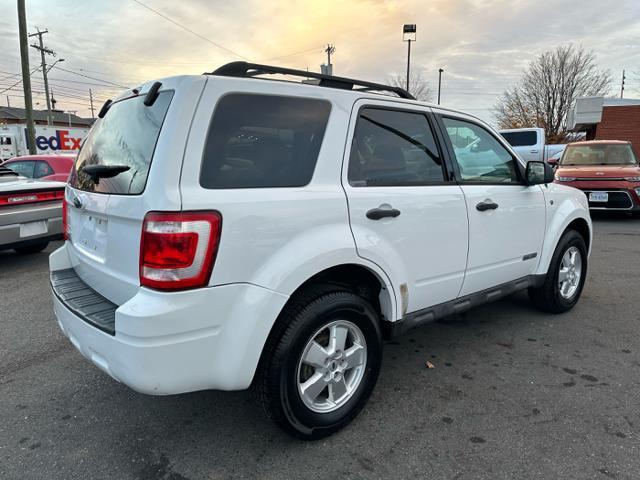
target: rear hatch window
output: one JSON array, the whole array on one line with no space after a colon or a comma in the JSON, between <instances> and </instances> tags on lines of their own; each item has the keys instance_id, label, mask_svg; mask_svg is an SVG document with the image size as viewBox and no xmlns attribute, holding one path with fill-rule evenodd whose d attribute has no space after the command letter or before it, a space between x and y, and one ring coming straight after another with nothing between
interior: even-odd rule
<instances>
[{"instance_id":1,"label":"rear hatch window","mask_svg":"<svg viewBox=\"0 0 640 480\"><path fill-rule=\"evenodd\" d=\"M316 99L253 94L228 94L219 101L209 129L200 176L201 187L212 189L283 187L300 187L308 184L312 177L324 135L331 107L328 101Z\"/></svg>"},{"instance_id":2,"label":"rear hatch window","mask_svg":"<svg viewBox=\"0 0 640 480\"><path fill-rule=\"evenodd\" d=\"M141 95L116 102L110 107L106 115L95 124L84 143L72 170L69 182L72 187L81 190L99 193L131 195L141 194L144 190L156 144L174 91L162 91L152 106L147 107L143 103L145 96ZM95 181L81 169L89 165L122 165L130 168L110 178L100 178Z\"/></svg>"},{"instance_id":3,"label":"rear hatch window","mask_svg":"<svg viewBox=\"0 0 640 480\"><path fill-rule=\"evenodd\" d=\"M501 134L507 141L510 145L514 147L527 146L533 146L537 144L537 135L536 131L521 131L519 132L502 132Z\"/></svg>"}]
</instances>

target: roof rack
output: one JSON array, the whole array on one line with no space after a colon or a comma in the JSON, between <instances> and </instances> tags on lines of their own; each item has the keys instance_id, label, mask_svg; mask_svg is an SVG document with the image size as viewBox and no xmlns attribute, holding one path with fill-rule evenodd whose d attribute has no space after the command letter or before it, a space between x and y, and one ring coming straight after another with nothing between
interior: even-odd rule
<instances>
[{"instance_id":1,"label":"roof rack","mask_svg":"<svg viewBox=\"0 0 640 480\"><path fill-rule=\"evenodd\" d=\"M242 61L236 61L224 65L211 72L206 72L205 75L212 75L249 78L267 74L278 74L317 79L320 81L318 86L348 90L365 91L386 91L394 93L402 98L416 100L413 96L404 89L387 85L347 78L300 70L274 66L250 63ZM362 88L353 88L357 86Z\"/></svg>"}]
</instances>

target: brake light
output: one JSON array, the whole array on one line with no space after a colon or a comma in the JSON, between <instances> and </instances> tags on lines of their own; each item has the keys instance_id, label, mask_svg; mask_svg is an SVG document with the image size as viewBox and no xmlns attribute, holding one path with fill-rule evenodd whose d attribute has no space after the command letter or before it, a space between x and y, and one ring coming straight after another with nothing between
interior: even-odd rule
<instances>
[{"instance_id":1,"label":"brake light","mask_svg":"<svg viewBox=\"0 0 640 480\"><path fill-rule=\"evenodd\" d=\"M66 199L63 199L62 206L62 224L63 236L64 240L70 240L70 235L68 221L68 209L67 211L68 205Z\"/></svg>"},{"instance_id":2,"label":"brake light","mask_svg":"<svg viewBox=\"0 0 640 480\"><path fill-rule=\"evenodd\" d=\"M0 195L0 206L17 205L50 201L60 200L64 198L64 190L57 190L55 191L20 192L18 192Z\"/></svg>"},{"instance_id":3,"label":"brake light","mask_svg":"<svg viewBox=\"0 0 640 480\"><path fill-rule=\"evenodd\" d=\"M149 212L145 217L142 230L140 254L140 282L142 286L162 290L179 290L206 286L209 282L220 239L222 218L219 212Z\"/></svg>"}]
</instances>

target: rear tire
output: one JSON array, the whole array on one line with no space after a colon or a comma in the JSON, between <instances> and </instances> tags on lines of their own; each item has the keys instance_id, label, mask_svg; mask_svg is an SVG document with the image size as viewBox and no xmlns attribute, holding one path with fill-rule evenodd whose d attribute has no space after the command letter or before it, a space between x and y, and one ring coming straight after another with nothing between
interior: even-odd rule
<instances>
[{"instance_id":1,"label":"rear tire","mask_svg":"<svg viewBox=\"0 0 640 480\"><path fill-rule=\"evenodd\" d=\"M583 238L576 230L568 230L562 236L556 248L543 284L539 287L533 287L529 289L529 295L532 302L536 307L546 312L558 314L563 313L573 308L580 298L587 272L587 248Z\"/></svg>"},{"instance_id":2,"label":"rear tire","mask_svg":"<svg viewBox=\"0 0 640 480\"><path fill-rule=\"evenodd\" d=\"M256 393L268 417L290 435L306 440L319 439L340 430L354 419L366 403L377 381L382 358L382 335L378 314L368 301L352 292L326 286L312 288L296 295L281 314L265 347L255 382Z\"/></svg>"},{"instance_id":3,"label":"rear tire","mask_svg":"<svg viewBox=\"0 0 640 480\"><path fill-rule=\"evenodd\" d=\"M38 253L42 251L47 247L49 243L48 241L43 241L45 242L41 242L28 245L27 246L17 247L14 249L17 253L25 255L28 254L33 254Z\"/></svg>"}]
</instances>

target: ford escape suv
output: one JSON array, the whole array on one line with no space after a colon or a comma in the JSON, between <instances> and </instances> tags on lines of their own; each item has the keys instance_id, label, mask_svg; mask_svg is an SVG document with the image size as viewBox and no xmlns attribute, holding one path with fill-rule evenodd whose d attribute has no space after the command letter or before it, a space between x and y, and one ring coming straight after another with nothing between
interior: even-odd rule
<instances>
[{"instance_id":1,"label":"ford escape suv","mask_svg":"<svg viewBox=\"0 0 640 480\"><path fill-rule=\"evenodd\" d=\"M364 406L378 378L383 340L430 321L526 288L536 306L556 314L574 307L585 283L592 232L586 196L577 190L553 183L552 168L538 161L524 165L500 135L474 116L418 102L402 89L356 80L236 61L208 74L167 78L130 90L104 105L73 167L64 202L64 245L49 257L55 314L63 333L84 356L113 378L142 393L161 395L208 389L237 390L252 386L270 418L292 435L308 439L324 437L349 423ZM317 84L265 79L269 74L316 79Z\"/></svg>"}]
</instances>

